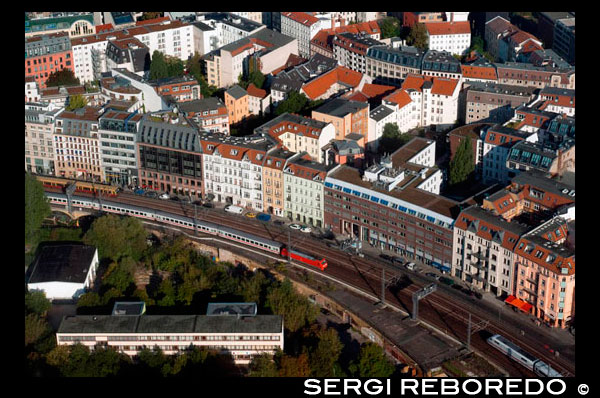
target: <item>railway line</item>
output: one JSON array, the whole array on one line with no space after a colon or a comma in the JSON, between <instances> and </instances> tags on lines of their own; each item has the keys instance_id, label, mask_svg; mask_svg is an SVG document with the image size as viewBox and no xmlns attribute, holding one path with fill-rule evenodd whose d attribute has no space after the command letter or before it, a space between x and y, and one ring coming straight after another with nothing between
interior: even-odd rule
<instances>
[{"instance_id":1,"label":"railway line","mask_svg":"<svg viewBox=\"0 0 600 398\"><path fill-rule=\"evenodd\" d=\"M332 277L378 297L381 293L381 272L383 267L391 274L401 275L399 270L387 264L377 263L364 258L359 258L329 247L325 243L309 238L307 234L272 225L266 224L254 219L242 218L222 212L218 214L206 208L198 207L195 215L193 205L144 197L127 193L122 193L115 197L106 197L102 199L165 211L171 213L204 220L242 230L249 233L286 244L288 243L288 232L292 238L293 246L326 258L329 265L325 272ZM533 341L527 336L522 336L512 327L489 318L489 314L479 308L465 296L458 299L441 288L435 293L420 302L420 317L460 341L466 341L468 319L470 313L472 325L487 320L487 331L491 334L501 334L516 342L523 348L550 364L565 375L574 375L574 367L566 361L549 355L544 349L540 341ZM532 372L511 360L491 347L486 341L486 336L480 333L476 333L471 336L471 346L492 359L512 375L525 377L535 376ZM396 292L386 289L385 301L402 309L409 314L412 310L412 294L425 284L414 283Z\"/></svg>"}]
</instances>

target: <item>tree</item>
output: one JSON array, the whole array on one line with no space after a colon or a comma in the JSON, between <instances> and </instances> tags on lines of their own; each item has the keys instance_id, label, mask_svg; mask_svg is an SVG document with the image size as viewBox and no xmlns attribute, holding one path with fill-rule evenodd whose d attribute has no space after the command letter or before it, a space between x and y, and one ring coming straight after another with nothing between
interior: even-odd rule
<instances>
[{"instance_id":1,"label":"tree","mask_svg":"<svg viewBox=\"0 0 600 398\"><path fill-rule=\"evenodd\" d=\"M275 114L280 115L287 112L290 113L298 113L305 108L309 101L305 95L300 93L296 91L292 91L288 93L287 98L279 103L276 109Z\"/></svg>"},{"instance_id":2,"label":"tree","mask_svg":"<svg viewBox=\"0 0 600 398\"><path fill-rule=\"evenodd\" d=\"M46 81L46 86L48 87L67 86L80 85L80 82L78 78L76 78L73 71L69 69L62 69L51 73Z\"/></svg>"},{"instance_id":3,"label":"tree","mask_svg":"<svg viewBox=\"0 0 600 398\"><path fill-rule=\"evenodd\" d=\"M103 216L95 220L83 239L86 244L96 246L98 249L100 258L109 258L116 261L123 256L129 256L135 260L139 260L144 250L147 248L146 239L147 234L139 220L132 217L126 217L120 218L113 214Z\"/></svg>"},{"instance_id":4,"label":"tree","mask_svg":"<svg viewBox=\"0 0 600 398\"><path fill-rule=\"evenodd\" d=\"M158 79L165 78L169 76L169 70L164 56L159 50L155 50L152 55L150 67L150 79L153 80Z\"/></svg>"},{"instance_id":5,"label":"tree","mask_svg":"<svg viewBox=\"0 0 600 398\"><path fill-rule=\"evenodd\" d=\"M449 166L449 184L454 185L466 181L474 170L475 168L472 145L471 144L471 139L465 138L461 142Z\"/></svg>"},{"instance_id":6,"label":"tree","mask_svg":"<svg viewBox=\"0 0 600 398\"><path fill-rule=\"evenodd\" d=\"M105 285L114 287L118 292L123 293L134 282L133 277L133 272L135 265L135 261L130 257L123 257L118 264L115 262L111 263L107 271L103 277L103 284Z\"/></svg>"},{"instance_id":7,"label":"tree","mask_svg":"<svg viewBox=\"0 0 600 398\"><path fill-rule=\"evenodd\" d=\"M278 372L277 367L270 354L263 353L258 355L254 355L249 365L249 377L274 377L278 376Z\"/></svg>"},{"instance_id":8,"label":"tree","mask_svg":"<svg viewBox=\"0 0 600 398\"><path fill-rule=\"evenodd\" d=\"M28 312L37 314L38 315L44 316L51 307L51 302L47 299L44 291L34 290L25 294L25 305Z\"/></svg>"},{"instance_id":9,"label":"tree","mask_svg":"<svg viewBox=\"0 0 600 398\"><path fill-rule=\"evenodd\" d=\"M328 328L318 333L319 342L310 356L311 375L317 377L325 377L340 376L333 374L334 366L342 351L343 347L336 330L332 328Z\"/></svg>"},{"instance_id":10,"label":"tree","mask_svg":"<svg viewBox=\"0 0 600 398\"><path fill-rule=\"evenodd\" d=\"M144 12L140 18L138 18L138 21L144 21L159 18L163 16L163 13L161 12Z\"/></svg>"},{"instance_id":11,"label":"tree","mask_svg":"<svg viewBox=\"0 0 600 398\"><path fill-rule=\"evenodd\" d=\"M412 28L407 38L407 44L416 47L420 49L424 49L428 48L428 38L426 26L422 23L416 23Z\"/></svg>"},{"instance_id":12,"label":"tree","mask_svg":"<svg viewBox=\"0 0 600 398\"><path fill-rule=\"evenodd\" d=\"M382 135L379 140L378 151L380 154L387 153L392 153L412 139L411 135L407 133L402 134L399 130L397 123L387 123L384 127Z\"/></svg>"},{"instance_id":13,"label":"tree","mask_svg":"<svg viewBox=\"0 0 600 398\"><path fill-rule=\"evenodd\" d=\"M26 172L25 177L25 239L26 243L34 244L35 243L43 220L51 214L50 206L44 194L43 184L30 174Z\"/></svg>"},{"instance_id":14,"label":"tree","mask_svg":"<svg viewBox=\"0 0 600 398\"><path fill-rule=\"evenodd\" d=\"M201 56L197 52L193 56L186 61L186 68L189 73L197 80L201 87L201 92L203 97L206 98L212 97L218 89L214 86L208 84L204 75L202 72L202 65L203 61Z\"/></svg>"},{"instance_id":15,"label":"tree","mask_svg":"<svg viewBox=\"0 0 600 398\"><path fill-rule=\"evenodd\" d=\"M69 96L69 103L67 107L66 108L67 111L73 111L73 110L85 107L88 103L88 99L83 96L79 94Z\"/></svg>"},{"instance_id":16,"label":"tree","mask_svg":"<svg viewBox=\"0 0 600 398\"><path fill-rule=\"evenodd\" d=\"M162 306L175 306L175 289L171 280L169 279L165 279L161 281L160 286L158 292L158 297L162 297L157 300L157 305Z\"/></svg>"},{"instance_id":17,"label":"tree","mask_svg":"<svg viewBox=\"0 0 600 398\"><path fill-rule=\"evenodd\" d=\"M382 39L400 36L401 30L401 24L398 18L394 17L388 17L378 21L379 26L381 30L381 37Z\"/></svg>"},{"instance_id":18,"label":"tree","mask_svg":"<svg viewBox=\"0 0 600 398\"><path fill-rule=\"evenodd\" d=\"M96 307L102 305L102 301L99 296L98 293L94 292L86 292L79 297L77 302L77 306L78 308L83 307Z\"/></svg>"},{"instance_id":19,"label":"tree","mask_svg":"<svg viewBox=\"0 0 600 398\"><path fill-rule=\"evenodd\" d=\"M282 315L285 320L285 328L291 332L295 332L306 324L314 322L319 312L318 307L309 302L305 297L297 294L290 280L287 277L279 286L271 289L267 296L267 306L272 309L274 314Z\"/></svg>"},{"instance_id":20,"label":"tree","mask_svg":"<svg viewBox=\"0 0 600 398\"><path fill-rule=\"evenodd\" d=\"M296 357L285 355L281 356L279 375L282 377L308 377L310 374L310 369L307 355L304 353Z\"/></svg>"},{"instance_id":21,"label":"tree","mask_svg":"<svg viewBox=\"0 0 600 398\"><path fill-rule=\"evenodd\" d=\"M352 362L349 367L350 372L356 377L389 377L394 372L395 368L393 364L388 359L380 346L372 342L368 342L362 345L356 362Z\"/></svg>"},{"instance_id":22,"label":"tree","mask_svg":"<svg viewBox=\"0 0 600 398\"><path fill-rule=\"evenodd\" d=\"M36 314L32 313L25 317L25 346L33 344L40 340L42 337L51 331L49 326L45 319L41 318Z\"/></svg>"},{"instance_id":23,"label":"tree","mask_svg":"<svg viewBox=\"0 0 600 398\"><path fill-rule=\"evenodd\" d=\"M167 73L168 73L167 77L180 77L184 75L184 65L182 60L176 57L165 57L165 60L167 64Z\"/></svg>"}]
</instances>

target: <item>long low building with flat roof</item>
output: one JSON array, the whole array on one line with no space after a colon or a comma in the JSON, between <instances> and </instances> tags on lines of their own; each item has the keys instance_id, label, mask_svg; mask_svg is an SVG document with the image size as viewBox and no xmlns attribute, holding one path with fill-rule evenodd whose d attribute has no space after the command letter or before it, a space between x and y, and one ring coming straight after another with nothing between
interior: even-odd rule
<instances>
[{"instance_id":1,"label":"long low building with flat roof","mask_svg":"<svg viewBox=\"0 0 600 398\"><path fill-rule=\"evenodd\" d=\"M206 315L78 315L64 317L56 334L57 345L71 345L79 343L91 348L100 345L111 347L130 356L136 356L143 347L150 348L158 347L167 355L176 354L192 346L196 346L231 354L236 364L248 364L254 355L263 353L274 354L276 350L284 348L283 317L279 315L233 316L223 315L216 316Z\"/></svg>"}]
</instances>

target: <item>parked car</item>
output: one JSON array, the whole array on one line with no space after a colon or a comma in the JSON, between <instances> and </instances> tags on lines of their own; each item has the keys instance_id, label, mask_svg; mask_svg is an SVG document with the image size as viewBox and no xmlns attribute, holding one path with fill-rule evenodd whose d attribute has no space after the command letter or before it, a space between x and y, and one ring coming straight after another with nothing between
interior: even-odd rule
<instances>
[{"instance_id":1,"label":"parked car","mask_svg":"<svg viewBox=\"0 0 600 398\"><path fill-rule=\"evenodd\" d=\"M151 190L144 193L144 196L152 198L156 198L158 197L158 193L155 191Z\"/></svg>"},{"instance_id":2,"label":"parked car","mask_svg":"<svg viewBox=\"0 0 600 398\"><path fill-rule=\"evenodd\" d=\"M443 277L443 276L439 278L439 280L440 282L445 284L449 286L451 286L455 284L454 280L450 279L451 278Z\"/></svg>"},{"instance_id":3,"label":"parked car","mask_svg":"<svg viewBox=\"0 0 600 398\"><path fill-rule=\"evenodd\" d=\"M405 259L401 257L397 256L393 256L392 258L392 262L401 265L405 263Z\"/></svg>"},{"instance_id":4,"label":"parked car","mask_svg":"<svg viewBox=\"0 0 600 398\"><path fill-rule=\"evenodd\" d=\"M280 220L275 220L273 221L275 225L281 225L279 226L285 225L285 222Z\"/></svg>"},{"instance_id":5,"label":"parked car","mask_svg":"<svg viewBox=\"0 0 600 398\"><path fill-rule=\"evenodd\" d=\"M302 226L298 224L290 224L290 226L289 226L291 229L298 230L302 229Z\"/></svg>"},{"instance_id":6,"label":"parked car","mask_svg":"<svg viewBox=\"0 0 600 398\"><path fill-rule=\"evenodd\" d=\"M440 278L437 274L431 272L427 272L425 275L433 278L437 280Z\"/></svg>"},{"instance_id":7,"label":"parked car","mask_svg":"<svg viewBox=\"0 0 600 398\"><path fill-rule=\"evenodd\" d=\"M387 261L393 262L393 257L386 254L380 254L379 257Z\"/></svg>"},{"instance_id":8,"label":"parked car","mask_svg":"<svg viewBox=\"0 0 600 398\"><path fill-rule=\"evenodd\" d=\"M214 208L214 204L211 202L206 202L202 204L203 207L210 208Z\"/></svg>"},{"instance_id":9,"label":"parked car","mask_svg":"<svg viewBox=\"0 0 600 398\"><path fill-rule=\"evenodd\" d=\"M181 199L177 196L173 196L169 198L172 200L175 201L180 201Z\"/></svg>"},{"instance_id":10,"label":"parked car","mask_svg":"<svg viewBox=\"0 0 600 398\"><path fill-rule=\"evenodd\" d=\"M194 203L192 204L200 206L203 205L202 201L200 200L196 200L192 202Z\"/></svg>"},{"instance_id":11,"label":"parked car","mask_svg":"<svg viewBox=\"0 0 600 398\"><path fill-rule=\"evenodd\" d=\"M244 209L241 207L232 205L228 205L223 209L227 212L235 214L242 214Z\"/></svg>"},{"instance_id":12,"label":"parked car","mask_svg":"<svg viewBox=\"0 0 600 398\"><path fill-rule=\"evenodd\" d=\"M463 288L461 285L457 284L453 284L451 287L455 289L460 291L464 289Z\"/></svg>"},{"instance_id":13,"label":"parked car","mask_svg":"<svg viewBox=\"0 0 600 398\"><path fill-rule=\"evenodd\" d=\"M160 195L159 198L165 200L167 200L171 197L166 193L164 193Z\"/></svg>"},{"instance_id":14,"label":"parked car","mask_svg":"<svg viewBox=\"0 0 600 398\"><path fill-rule=\"evenodd\" d=\"M302 232L306 233L310 233L312 230L313 229L309 226L303 226L301 229Z\"/></svg>"},{"instance_id":15,"label":"parked car","mask_svg":"<svg viewBox=\"0 0 600 398\"><path fill-rule=\"evenodd\" d=\"M249 212L245 214L246 217L251 218L256 218L257 214L252 212Z\"/></svg>"},{"instance_id":16,"label":"parked car","mask_svg":"<svg viewBox=\"0 0 600 398\"><path fill-rule=\"evenodd\" d=\"M145 190L140 188L138 190L137 188L134 192L134 194L139 195L143 195L145 192Z\"/></svg>"},{"instance_id":17,"label":"parked car","mask_svg":"<svg viewBox=\"0 0 600 398\"><path fill-rule=\"evenodd\" d=\"M412 271L414 271L415 267L416 264L414 262L410 262L404 266L406 267L406 268Z\"/></svg>"}]
</instances>

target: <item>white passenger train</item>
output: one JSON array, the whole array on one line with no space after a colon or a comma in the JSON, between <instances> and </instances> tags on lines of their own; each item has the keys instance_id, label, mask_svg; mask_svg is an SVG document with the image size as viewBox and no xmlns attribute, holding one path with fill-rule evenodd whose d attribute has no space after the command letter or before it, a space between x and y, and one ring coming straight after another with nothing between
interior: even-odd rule
<instances>
[{"instance_id":1,"label":"white passenger train","mask_svg":"<svg viewBox=\"0 0 600 398\"><path fill-rule=\"evenodd\" d=\"M541 360L536 358L532 355L501 335L497 334L487 339L488 343L512 359L521 364L541 377L549 377L553 378L562 377L564 376L554 369L548 364Z\"/></svg>"}]
</instances>

